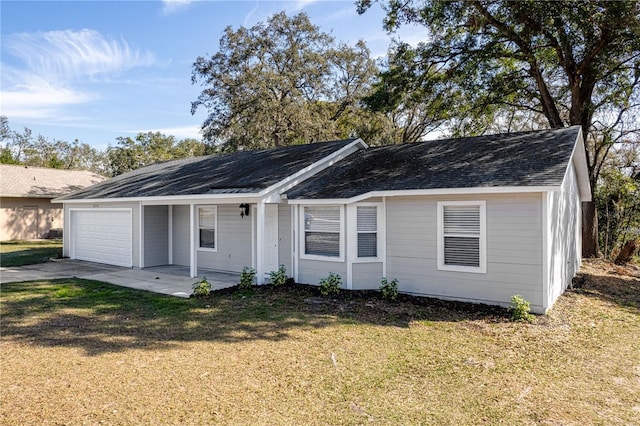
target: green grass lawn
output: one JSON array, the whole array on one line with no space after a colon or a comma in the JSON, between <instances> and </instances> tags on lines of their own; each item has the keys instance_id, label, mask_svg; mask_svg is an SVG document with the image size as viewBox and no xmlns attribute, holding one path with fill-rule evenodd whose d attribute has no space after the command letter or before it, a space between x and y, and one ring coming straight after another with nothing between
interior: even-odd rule
<instances>
[{"instance_id":1,"label":"green grass lawn","mask_svg":"<svg viewBox=\"0 0 640 426\"><path fill-rule=\"evenodd\" d=\"M210 299L182 299L76 279L4 284L1 291L2 331L0 339L0 416L2 424L379 424L640 424L640 278L589 273L580 288L564 293L549 316L537 317L533 324L510 322L506 311L433 301L387 303L373 296L320 300L306 287L252 289L243 293L217 294Z\"/></svg>"},{"instance_id":2,"label":"green grass lawn","mask_svg":"<svg viewBox=\"0 0 640 426\"><path fill-rule=\"evenodd\" d=\"M10 267L11 266L18 266L41 263L47 262L51 258L61 257L62 251L62 240L35 240L33 241L8 241L0 242L0 266Z\"/></svg>"}]
</instances>

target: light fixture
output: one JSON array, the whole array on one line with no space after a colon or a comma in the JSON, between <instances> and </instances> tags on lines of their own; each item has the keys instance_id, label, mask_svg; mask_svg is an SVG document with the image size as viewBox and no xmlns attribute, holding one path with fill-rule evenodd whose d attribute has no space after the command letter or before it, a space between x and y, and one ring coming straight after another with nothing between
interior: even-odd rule
<instances>
[{"instance_id":1,"label":"light fixture","mask_svg":"<svg viewBox=\"0 0 640 426\"><path fill-rule=\"evenodd\" d=\"M244 204L240 204L239 207L241 213L240 214L241 217L244 218L244 216L249 216L250 212L250 205L246 203L242 203Z\"/></svg>"}]
</instances>

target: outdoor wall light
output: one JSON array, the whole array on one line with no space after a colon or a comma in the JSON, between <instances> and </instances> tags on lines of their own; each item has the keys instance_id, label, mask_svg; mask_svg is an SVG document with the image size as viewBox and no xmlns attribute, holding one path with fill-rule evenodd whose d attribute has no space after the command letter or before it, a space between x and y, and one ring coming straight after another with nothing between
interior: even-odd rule
<instances>
[{"instance_id":1,"label":"outdoor wall light","mask_svg":"<svg viewBox=\"0 0 640 426\"><path fill-rule=\"evenodd\" d=\"M244 216L249 216L250 212L250 205L246 203L242 203L244 204L240 204L239 207L241 213L240 214L241 217L244 218Z\"/></svg>"}]
</instances>

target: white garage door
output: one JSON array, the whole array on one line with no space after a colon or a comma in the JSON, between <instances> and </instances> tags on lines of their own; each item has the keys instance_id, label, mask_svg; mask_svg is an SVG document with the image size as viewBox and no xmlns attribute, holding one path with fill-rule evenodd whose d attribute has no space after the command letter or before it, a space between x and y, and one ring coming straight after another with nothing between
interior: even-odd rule
<instances>
[{"instance_id":1,"label":"white garage door","mask_svg":"<svg viewBox=\"0 0 640 426\"><path fill-rule=\"evenodd\" d=\"M70 232L71 258L81 260L127 267L132 267L132 210L96 209L84 210L71 211L71 228Z\"/></svg>"}]
</instances>

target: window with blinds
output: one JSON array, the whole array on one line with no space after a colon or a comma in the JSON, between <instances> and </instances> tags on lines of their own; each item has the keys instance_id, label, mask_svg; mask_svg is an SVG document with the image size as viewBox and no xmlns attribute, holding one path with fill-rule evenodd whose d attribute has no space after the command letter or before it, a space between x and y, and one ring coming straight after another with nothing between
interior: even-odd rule
<instances>
[{"instance_id":1,"label":"window with blinds","mask_svg":"<svg viewBox=\"0 0 640 426\"><path fill-rule=\"evenodd\" d=\"M357 252L359 258L373 257L377 257L377 206L357 206Z\"/></svg>"},{"instance_id":2,"label":"window with blinds","mask_svg":"<svg viewBox=\"0 0 640 426\"><path fill-rule=\"evenodd\" d=\"M215 242L216 223L217 209L214 205L210 207L199 207L198 210L199 248L216 249Z\"/></svg>"},{"instance_id":3,"label":"window with blinds","mask_svg":"<svg viewBox=\"0 0 640 426\"><path fill-rule=\"evenodd\" d=\"M315 207L304 207L304 226L305 254L312 255L334 257L340 257L340 238L341 222L340 207L336 206L319 206Z\"/></svg>"},{"instance_id":4,"label":"window with blinds","mask_svg":"<svg viewBox=\"0 0 640 426\"><path fill-rule=\"evenodd\" d=\"M443 207L444 260L444 265L454 265L472 267L480 267L480 206L477 205L467 206L448 205Z\"/></svg>"},{"instance_id":5,"label":"window with blinds","mask_svg":"<svg viewBox=\"0 0 640 426\"><path fill-rule=\"evenodd\" d=\"M442 269L447 269L476 272L484 272L484 223L484 202L441 202L439 206L439 224L440 246L438 252L439 264Z\"/></svg>"}]
</instances>

